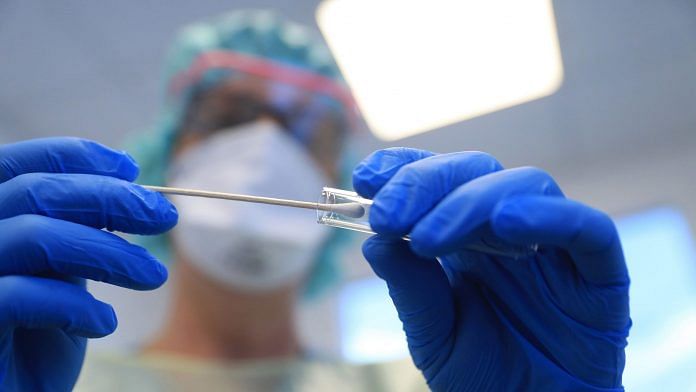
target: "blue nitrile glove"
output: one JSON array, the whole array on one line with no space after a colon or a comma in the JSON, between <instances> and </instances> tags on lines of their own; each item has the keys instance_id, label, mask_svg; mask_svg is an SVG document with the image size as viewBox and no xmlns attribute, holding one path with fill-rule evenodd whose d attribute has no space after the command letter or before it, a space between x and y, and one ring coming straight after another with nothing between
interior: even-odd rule
<instances>
[{"instance_id":1,"label":"blue nitrile glove","mask_svg":"<svg viewBox=\"0 0 696 392\"><path fill-rule=\"evenodd\" d=\"M574 391L578 390L603 391L623 390L621 379L625 361L624 349L630 325L628 298L629 278L615 226L604 213L565 198L550 175L538 169L529 167L506 170L491 156L476 151L437 155L419 150L397 148L375 152L354 170L354 187L362 196L374 199L370 220L371 227L378 233L363 245L364 254L378 276L386 281L406 333L412 358L432 389L438 391ZM465 250L465 245L479 241L478 235L493 232L497 240L517 245L540 244L538 253L521 258L499 257ZM396 238L410 233L411 243Z\"/></svg>"},{"instance_id":2,"label":"blue nitrile glove","mask_svg":"<svg viewBox=\"0 0 696 392\"><path fill-rule=\"evenodd\" d=\"M138 176L138 167L129 156L89 141L72 138L50 138L0 146L0 391L70 391L75 384L83 362L87 338L106 336L115 330L117 321L112 307L93 298L85 289L85 278L140 290L155 289L167 279L166 269L144 250L100 228L140 234L150 234L166 231L175 225L178 216L174 207L163 197L131 183Z\"/></svg>"}]
</instances>

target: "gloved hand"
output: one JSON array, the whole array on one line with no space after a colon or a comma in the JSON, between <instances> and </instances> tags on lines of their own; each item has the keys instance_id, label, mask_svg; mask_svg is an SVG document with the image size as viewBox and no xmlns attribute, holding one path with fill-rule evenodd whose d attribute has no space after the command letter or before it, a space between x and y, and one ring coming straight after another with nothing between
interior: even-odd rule
<instances>
[{"instance_id":1,"label":"gloved hand","mask_svg":"<svg viewBox=\"0 0 696 392\"><path fill-rule=\"evenodd\" d=\"M396 148L376 152L363 161L354 171L354 187L360 195L375 200L370 215L370 224L377 234L364 243L363 252L376 274L386 281L406 334L412 358L432 389L438 391L556 391L583 390L598 391L623 390L621 380L625 360L624 349L630 325L628 302L629 278L615 226L604 213L565 198L550 175L539 169L527 167L506 170L491 156L476 151L437 155L421 150ZM480 243L485 232L496 237L492 240L517 245L540 244L536 254L519 258L496 256L465 250L468 244ZM397 238L410 233L411 243Z\"/></svg>"},{"instance_id":2,"label":"gloved hand","mask_svg":"<svg viewBox=\"0 0 696 392\"><path fill-rule=\"evenodd\" d=\"M146 251L100 228L140 234L151 234L166 231L175 225L178 216L174 207L158 193L151 192L131 183L138 176L138 167L129 156L89 141L71 138L51 138L0 146L0 391L70 391L77 380L83 361L87 338L106 336L115 330L117 321L112 307L95 299L85 289L85 278L140 290L155 289L167 279L166 269Z\"/></svg>"}]
</instances>

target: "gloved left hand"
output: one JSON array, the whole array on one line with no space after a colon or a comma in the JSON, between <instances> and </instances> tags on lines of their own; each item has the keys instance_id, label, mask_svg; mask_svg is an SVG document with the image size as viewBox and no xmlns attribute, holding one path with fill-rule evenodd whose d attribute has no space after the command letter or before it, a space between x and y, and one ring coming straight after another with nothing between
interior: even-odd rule
<instances>
[{"instance_id":1,"label":"gloved left hand","mask_svg":"<svg viewBox=\"0 0 696 392\"><path fill-rule=\"evenodd\" d=\"M160 194L148 191L130 182L138 176L138 167L128 155L86 140L71 138L49 138L0 146L0 391L68 391L73 388L81 368L85 352L86 338L106 336L116 329L116 317L111 306L95 299L85 290L85 278L141 290L158 288L167 278L166 268L145 250L101 229L117 230L137 234L151 234L165 231L175 225L178 216L175 208Z\"/></svg>"},{"instance_id":2,"label":"gloved left hand","mask_svg":"<svg viewBox=\"0 0 696 392\"><path fill-rule=\"evenodd\" d=\"M628 304L629 279L619 239L611 219L601 212L566 198L549 174L536 168L504 169L492 156L477 151L437 155L426 151L397 148L375 152L354 170L354 187L362 196L374 199L369 222L378 234L364 243L363 252L377 275L385 280L405 330L412 358L434 391L468 391L609 391L622 390L621 378L625 360L624 351L630 323ZM472 251L471 244L504 243L518 247L539 244L538 252L520 257L509 257ZM399 238L410 234L410 243Z\"/></svg>"}]
</instances>

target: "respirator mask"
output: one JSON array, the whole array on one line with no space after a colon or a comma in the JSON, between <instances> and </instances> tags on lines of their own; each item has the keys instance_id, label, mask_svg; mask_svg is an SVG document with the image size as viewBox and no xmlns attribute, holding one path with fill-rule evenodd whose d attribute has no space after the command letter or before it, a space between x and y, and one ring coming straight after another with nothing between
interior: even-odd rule
<instances>
[{"instance_id":1,"label":"respirator mask","mask_svg":"<svg viewBox=\"0 0 696 392\"><path fill-rule=\"evenodd\" d=\"M180 214L180 221L171 233L175 246L193 266L210 278L236 289L247 291L269 291L287 286L302 280L310 270L327 235L327 228L317 224L315 211L231 201L179 196L174 196L173 201ZM265 119L219 131L184 152L174 160L169 173L168 186L301 200L315 201L322 187L331 182L301 145L274 122Z\"/></svg>"}]
</instances>

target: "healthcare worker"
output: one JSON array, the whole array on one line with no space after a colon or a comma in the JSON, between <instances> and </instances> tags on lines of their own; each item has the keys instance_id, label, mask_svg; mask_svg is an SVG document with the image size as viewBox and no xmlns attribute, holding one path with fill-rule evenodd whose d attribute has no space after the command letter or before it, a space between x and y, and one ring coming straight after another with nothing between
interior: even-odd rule
<instances>
[{"instance_id":1,"label":"healthcare worker","mask_svg":"<svg viewBox=\"0 0 696 392\"><path fill-rule=\"evenodd\" d=\"M342 147L356 116L350 94L340 82L339 73L326 47L304 28L264 11L242 11L190 26L182 31L172 49L167 71L168 102L161 127L151 137L171 142L163 149L136 142L141 148L134 157L143 164L143 181L177 187L203 189L316 201L322 186L339 184ZM325 255L330 230L316 224L316 212L199 198L173 197L181 216L180 225L160 245L170 251L174 266L171 310L163 329L145 348L147 353L172 353L191 357L230 361L296 357L304 354L294 327L295 303L303 291L327 283L308 280L328 278L330 266L315 263Z\"/></svg>"},{"instance_id":2,"label":"healthcare worker","mask_svg":"<svg viewBox=\"0 0 696 392\"><path fill-rule=\"evenodd\" d=\"M565 197L550 175L538 168L503 168L492 156L478 152L439 154L414 149L397 148L377 151L359 164L352 173L354 189L374 201L369 222L378 234L365 242L362 251L377 275L385 280L405 330L413 361L432 390L620 390L626 340L629 331L628 294L629 279L615 227L607 215ZM83 287L86 278L134 289L155 289L167 279L167 271L149 252L101 229L148 235L165 232L177 224L178 212L163 196L133 184L139 168L129 155L85 140L56 137L0 146L0 385L7 390L69 390L77 382L88 338L109 335L117 326L112 307L93 298ZM168 238L174 246L176 283L187 283L194 305L179 301L168 328L146 349L201 358L267 360L301 356L302 351L292 339L276 339L292 335L282 317L288 317L282 299L295 292L312 273L311 263L327 238L301 223L297 216L251 209L240 211L219 203L212 212L208 204L177 199L182 221ZM227 112L229 102L248 102L265 82L258 76L236 78L238 71L220 69L224 77L184 98L189 103L167 121L184 125L167 129L170 147L163 162L172 162L160 183L200 187L217 177L240 189L274 191L274 186L263 180L273 169L291 177L285 190L294 196L315 182L337 180L340 172L312 151L326 151L327 141L303 144L304 128L293 124L315 123L312 109L327 103L339 113L347 111L332 87L313 92L300 101L308 105L287 118L262 99L256 111L243 107L231 117L242 120L219 120L216 109ZM303 371L303 367L284 367L285 380L266 378L265 388L276 391L313 386L291 380ZM245 333L246 321L226 320L231 308L238 318L269 320L278 311L277 325L256 335ZM514 257L471 251L472 245L536 249ZM284 218L296 225L297 239L284 237L265 221L284 226ZM297 86L285 79L278 89L299 94L311 84ZM199 30L196 42L226 42L207 31ZM368 374L345 369L342 382L362 377L368 386ZM129 385L121 374L104 372L98 377L114 377L110 385ZM268 231L268 249L258 249L260 230ZM323 388L347 389L334 378ZM301 181L302 187L290 187L292 181ZM146 175L140 183L157 181ZM227 292L227 300L212 297ZM399 239L408 233L410 242ZM235 373L227 367L220 373ZM177 378L168 385L177 388ZM143 170L152 165L145 159Z\"/></svg>"}]
</instances>

